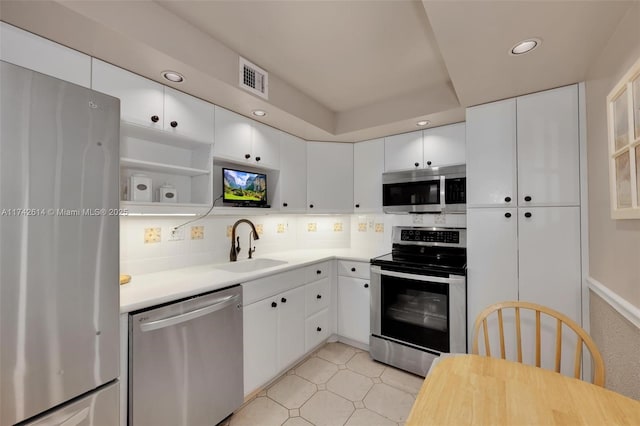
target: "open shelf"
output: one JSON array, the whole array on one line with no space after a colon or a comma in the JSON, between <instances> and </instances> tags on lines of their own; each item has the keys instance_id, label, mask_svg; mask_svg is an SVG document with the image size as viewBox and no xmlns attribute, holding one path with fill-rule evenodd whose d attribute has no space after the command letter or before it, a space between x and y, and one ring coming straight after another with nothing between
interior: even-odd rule
<instances>
[{"instance_id":1,"label":"open shelf","mask_svg":"<svg viewBox=\"0 0 640 426\"><path fill-rule=\"evenodd\" d=\"M187 138L177 135L165 130L151 128L145 125L137 124L123 119L121 122L121 136L153 141L155 143L191 150L199 148L208 145L212 145L213 141L207 141Z\"/></svg>"},{"instance_id":2,"label":"open shelf","mask_svg":"<svg viewBox=\"0 0 640 426\"><path fill-rule=\"evenodd\" d=\"M120 158L120 166L123 168L128 168L155 172L188 176L197 176L210 174L210 170L192 168L168 164L128 158Z\"/></svg>"}]
</instances>

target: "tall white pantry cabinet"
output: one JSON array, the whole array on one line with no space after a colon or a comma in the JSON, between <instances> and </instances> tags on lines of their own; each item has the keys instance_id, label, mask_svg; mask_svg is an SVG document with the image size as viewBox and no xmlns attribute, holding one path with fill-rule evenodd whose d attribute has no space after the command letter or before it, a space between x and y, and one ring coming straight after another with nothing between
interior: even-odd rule
<instances>
[{"instance_id":1,"label":"tall white pantry cabinet","mask_svg":"<svg viewBox=\"0 0 640 426\"><path fill-rule=\"evenodd\" d=\"M580 136L579 107L578 84L469 108L466 112L467 148L468 306L468 336L470 350L475 318L488 305L505 300L519 300L538 303L560 311L582 325L581 287ZM535 337L524 337L525 360L531 360ZM553 338L555 324L545 324L542 341ZM553 361L554 352L550 349L547 360L543 357L543 366Z\"/></svg>"}]
</instances>

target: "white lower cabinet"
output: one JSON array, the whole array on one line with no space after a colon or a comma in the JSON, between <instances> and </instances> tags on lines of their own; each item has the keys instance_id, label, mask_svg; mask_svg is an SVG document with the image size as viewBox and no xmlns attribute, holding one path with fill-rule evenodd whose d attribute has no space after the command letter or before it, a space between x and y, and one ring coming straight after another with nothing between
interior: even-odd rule
<instances>
[{"instance_id":1,"label":"white lower cabinet","mask_svg":"<svg viewBox=\"0 0 640 426\"><path fill-rule=\"evenodd\" d=\"M273 297L243 307L243 337L244 369L244 391L246 395L265 383L277 374L278 361L277 356L278 336L278 310L271 305L276 304L277 297Z\"/></svg>"},{"instance_id":2,"label":"white lower cabinet","mask_svg":"<svg viewBox=\"0 0 640 426\"><path fill-rule=\"evenodd\" d=\"M277 370L280 371L301 357L305 352L305 287L299 287L280 294L277 309L278 313L277 340Z\"/></svg>"},{"instance_id":3,"label":"white lower cabinet","mask_svg":"<svg viewBox=\"0 0 640 426\"><path fill-rule=\"evenodd\" d=\"M338 334L349 339L368 345L370 332L370 296L369 279L346 277L340 276L338 279Z\"/></svg>"},{"instance_id":4,"label":"white lower cabinet","mask_svg":"<svg viewBox=\"0 0 640 426\"><path fill-rule=\"evenodd\" d=\"M580 207L538 207L534 208L487 208L469 209L467 216L468 284L468 326L469 348L471 348L475 318L487 306L501 301L518 300L541 304L561 312L581 324ZM534 363L535 319L523 317L522 333L523 339L523 358L526 363ZM543 324L541 336L543 347L554 348L555 323ZM553 368L556 353L552 350L543 351L542 365ZM506 322L504 331L511 336L515 336L512 323ZM498 341L494 335L491 345L492 353L499 353ZM571 355L563 349L563 358ZM562 373L573 374L563 367Z\"/></svg>"},{"instance_id":5,"label":"white lower cabinet","mask_svg":"<svg viewBox=\"0 0 640 426\"><path fill-rule=\"evenodd\" d=\"M243 318L244 342L244 390L245 396L260 388L329 337L331 333L331 293L330 262L322 262L313 265L258 279L243 285L244 314Z\"/></svg>"},{"instance_id":6,"label":"white lower cabinet","mask_svg":"<svg viewBox=\"0 0 640 426\"><path fill-rule=\"evenodd\" d=\"M309 284L305 287L305 295L306 315L307 317L316 313L325 308L329 307L330 299L330 278L324 278Z\"/></svg>"},{"instance_id":7,"label":"white lower cabinet","mask_svg":"<svg viewBox=\"0 0 640 426\"><path fill-rule=\"evenodd\" d=\"M338 331L339 336L362 344L366 347L369 343L370 329L370 264L362 262L348 261L342 260L338 262L338 295L337 299Z\"/></svg>"},{"instance_id":8,"label":"white lower cabinet","mask_svg":"<svg viewBox=\"0 0 640 426\"><path fill-rule=\"evenodd\" d=\"M330 334L329 309L327 308L307 318L305 322L305 351L307 352L313 349L317 346L324 340L328 338Z\"/></svg>"}]
</instances>

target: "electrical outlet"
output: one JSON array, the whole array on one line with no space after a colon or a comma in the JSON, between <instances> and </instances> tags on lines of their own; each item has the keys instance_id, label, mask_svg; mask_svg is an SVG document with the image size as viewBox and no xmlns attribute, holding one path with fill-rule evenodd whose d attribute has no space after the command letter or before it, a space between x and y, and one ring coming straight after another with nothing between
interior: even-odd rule
<instances>
[{"instance_id":1,"label":"electrical outlet","mask_svg":"<svg viewBox=\"0 0 640 426\"><path fill-rule=\"evenodd\" d=\"M279 223L281 224L277 224L277 233L284 233L285 231L285 224Z\"/></svg>"},{"instance_id":2,"label":"electrical outlet","mask_svg":"<svg viewBox=\"0 0 640 426\"><path fill-rule=\"evenodd\" d=\"M413 214L412 217L412 223L415 224L423 224L424 222L424 220L423 215L417 214Z\"/></svg>"},{"instance_id":3,"label":"electrical outlet","mask_svg":"<svg viewBox=\"0 0 640 426\"><path fill-rule=\"evenodd\" d=\"M257 224L255 225L258 235L263 235L264 229L264 228L263 224Z\"/></svg>"},{"instance_id":4,"label":"electrical outlet","mask_svg":"<svg viewBox=\"0 0 640 426\"><path fill-rule=\"evenodd\" d=\"M317 230L317 223L307 223L307 231L310 232L316 232Z\"/></svg>"},{"instance_id":5,"label":"electrical outlet","mask_svg":"<svg viewBox=\"0 0 640 426\"><path fill-rule=\"evenodd\" d=\"M178 228L171 228L169 234L169 241L179 241L184 240L185 236L185 232L184 227L180 227Z\"/></svg>"},{"instance_id":6,"label":"electrical outlet","mask_svg":"<svg viewBox=\"0 0 640 426\"><path fill-rule=\"evenodd\" d=\"M375 232L378 233L383 233L384 231L384 223L375 223Z\"/></svg>"},{"instance_id":7,"label":"electrical outlet","mask_svg":"<svg viewBox=\"0 0 640 426\"><path fill-rule=\"evenodd\" d=\"M437 214L439 215L435 215L434 219L434 223L437 224L442 225L446 224L446 215L442 214Z\"/></svg>"},{"instance_id":8,"label":"electrical outlet","mask_svg":"<svg viewBox=\"0 0 640 426\"><path fill-rule=\"evenodd\" d=\"M358 232L366 232L367 230L367 223L365 222L361 222L359 223L358 224Z\"/></svg>"},{"instance_id":9,"label":"electrical outlet","mask_svg":"<svg viewBox=\"0 0 640 426\"><path fill-rule=\"evenodd\" d=\"M145 244L154 243L159 243L161 240L161 228L157 227L158 228L145 228L144 231L144 242Z\"/></svg>"},{"instance_id":10,"label":"electrical outlet","mask_svg":"<svg viewBox=\"0 0 640 426\"><path fill-rule=\"evenodd\" d=\"M232 232L232 228L234 228L230 225L229 224L226 228L226 238L229 239L231 238Z\"/></svg>"},{"instance_id":11,"label":"electrical outlet","mask_svg":"<svg viewBox=\"0 0 640 426\"><path fill-rule=\"evenodd\" d=\"M342 232L343 230L343 224L340 222L335 222L333 226L333 231L336 232Z\"/></svg>"},{"instance_id":12,"label":"electrical outlet","mask_svg":"<svg viewBox=\"0 0 640 426\"><path fill-rule=\"evenodd\" d=\"M191 229L191 239L194 240L199 240L204 239L204 226L192 226Z\"/></svg>"}]
</instances>

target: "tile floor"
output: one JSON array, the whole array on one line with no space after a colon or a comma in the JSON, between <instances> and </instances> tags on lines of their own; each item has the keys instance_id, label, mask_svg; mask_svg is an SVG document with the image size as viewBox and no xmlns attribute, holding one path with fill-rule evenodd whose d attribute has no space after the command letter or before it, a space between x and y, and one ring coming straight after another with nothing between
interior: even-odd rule
<instances>
[{"instance_id":1,"label":"tile floor","mask_svg":"<svg viewBox=\"0 0 640 426\"><path fill-rule=\"evenodd\" d=\"M306 425L327 426L391 426L404 424L424 379L372 360L367 352L341 343L328 343L290 370L224 422L223 426L302 426Z\"/></svg>"}]
</instances>

